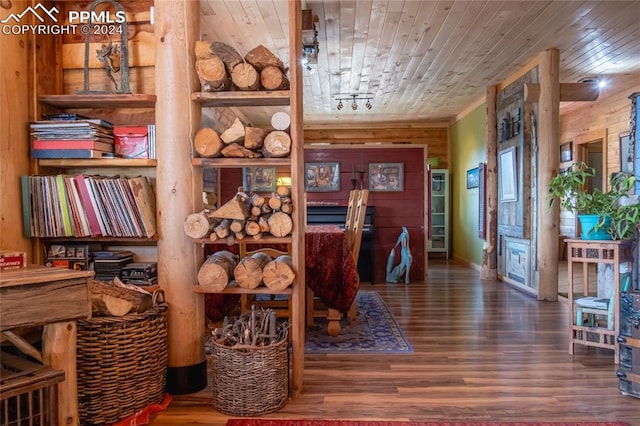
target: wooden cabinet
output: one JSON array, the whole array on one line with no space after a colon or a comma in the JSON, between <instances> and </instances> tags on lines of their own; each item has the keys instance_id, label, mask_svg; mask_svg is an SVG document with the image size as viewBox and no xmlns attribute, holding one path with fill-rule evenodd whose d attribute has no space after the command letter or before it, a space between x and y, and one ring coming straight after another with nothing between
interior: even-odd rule
<instances>
[{"instance_id":1,"label":"wooden cabinet","mask_svg":"<svg viewBox=\"0 0 640 426\"><path fill-rule=\"evenodd\" d=\"M274 291L262 286L252 290L245 289L229 284L221 293L260 294L287 294L290 299L290 330L292 348L291 369L291 394L294 398L302 390L304 362L304 303L305 299L304 256L304 203L303 164L304 160L302 130L302 87L300 59L301 53L301 6L299 1L289 0L289 36L290 90L261 92L257 91L214 92L210 93L198 92L192 93L191 100L204 108L232 107L247 108L258 106L288 106L291 120L289 131L291 139L291 153L289 158L266 158L246 159L224 158L193 158L192 167L238 168L259 166L266 167L290 168L292 183L291 197L293 208L292 216L293 228L292 235L285 237L268 237L252 242L268 246L272 244L285 244L291 248L291 257L297 277L291 287L281 291ZM208 291L199 286L195 286L193 291L200 293ZM219 200L220 206L229 200ZM202 239L195 243L209 243Z\"/></svg>"},{"instance_id":2,"label":"wooden cabinet","mask_svg":"<svg viewBox=\"0 0 640 426\"><path fill-rule=\"evenodd\" d=\"M429 253L437 253L445 256L445 258L449 258L449 250L450 244L449 237L450 233L449 228L449 172L445 169L435 169L431 171L431 206L429 226L431 227L431 238L428 249Z\"/></svg>"}]
</instances>

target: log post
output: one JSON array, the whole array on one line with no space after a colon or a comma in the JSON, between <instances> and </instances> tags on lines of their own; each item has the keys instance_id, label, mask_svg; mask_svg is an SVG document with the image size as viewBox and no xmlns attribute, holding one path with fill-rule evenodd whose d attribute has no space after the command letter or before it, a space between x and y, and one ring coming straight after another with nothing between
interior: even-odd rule
<instances>
[{"instance_id":1,"label":"log post","mask_svg":"<svg viewBox=\"0 0 640 426\"><path fill-rule=\"evenodd\" d=\"M559 205L555 202L550 210L547 206L545 194L547 193L550 180L556 174L559 163L559 141L560 135L559 114L560 94L559 71L559 51L555 48L539 53L540 92L539 99L538 140L539 157L538 192L539 196L537 209L539 213L538 240L538 246L545 249L537 251L539 281L537 300L557 301L558 293L558 247L559 225Z\"/></svg>"},{"instance_id":2,"label":"log post","mask_svg":"<svg viewBox=\"0 0 640 426\"><path fill-rule=\"evenodd\" d=\"M485 187L485 212L486 230L485 245L483 251L483 259L481 273L481 279L486 280L497 278L497 218L498 194L497 163L497 127L496 94L497 90L495 86L489 86L486 92L487 124L487 161Z\"/></svg>"},{"instance_id":3,"label":"log post","mask_svg":"<svg viewBox=\"0 0 640 426\"><path fill-rule=\"evenodd\" d=\"M197 268L202 262L202 248L198 246L184 233L183 220L192 212L201 210L202 174L200 169L191 167L191 144L175 143L195 134L200 122L201 112L199 107L190 101L191 93L199 90L199 80L194 67L194 49L199 33L199 3L187 0L163 1L155 3L155 78L157 99L156 111L157 152L159 160L156 170L157 213L159 218L158 265L158 284L164 290L168 302L171 307L168 311L168 351L167 392L174 395L192 393L207 387L207 364L204 350L205 330L204 297L193 292Z\"/></svg>"}]
</instances>

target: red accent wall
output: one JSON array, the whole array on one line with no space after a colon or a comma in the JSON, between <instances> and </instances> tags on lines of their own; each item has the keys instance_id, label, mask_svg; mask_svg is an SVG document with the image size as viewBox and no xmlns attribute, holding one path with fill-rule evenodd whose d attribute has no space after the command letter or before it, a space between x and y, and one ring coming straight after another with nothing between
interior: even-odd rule
<instances>
[{"instance_id":1,"label":"red accent wall","mask_svg":"<svg viewBox=\"0 0 640 426\"><path fill-rule=\"evenodd\" d=\"M307 201L336 202L341 205L346 205L352 185L352 167L355 166L357 178L361 163L365 171L363 187L368 189L368 163L404 163L404 192L370 192L368 205L375 206L375 261L374 280L378 283L385 283L385 271L387 259L400 234L402 226L406 226L410 236L410 247L413 259L410 275L411 281L423 281L425 276L425 258L424 245L425 241L424 218L424 179L425 167L423 149L419 148L363 148L359 149L305 149L305 162L315 162L336 161L340 163L340 192L307 192ZM400 250L396 247L396 264L400 258Z\"/></svg>"},{"instance_id":2,"label":"red accent wall","mask_svg":"<svg viewBox=\"0 0 640 426\"><path fill-rule=\"evenodd\" d=\"M356 178L363 163L365 171L363 187L368 189L368 163L404 163L404 192L370 192L368 205L375 206L375 259L374 280L378 283L385 283L385 271L387 259L400 234L402 226L406 226L410 236L410 247L413 259L410 275L411 281L423 281L425 276L424 183L425 166L423 148L361 148L359 149L305 149L305 162L319 162L336 161L340 163L340 190L335 192L307 192L307 200L346 205L352 185L352 167L356 168ZM242 185L242 169L221 169L220 181L221 185L220 204L224 203L235 195L238 186ZM396 247L396 264L400 258L400 249ZM286 171L278 171L278 175L285 175Z\"/></svg>"}]
</instances>

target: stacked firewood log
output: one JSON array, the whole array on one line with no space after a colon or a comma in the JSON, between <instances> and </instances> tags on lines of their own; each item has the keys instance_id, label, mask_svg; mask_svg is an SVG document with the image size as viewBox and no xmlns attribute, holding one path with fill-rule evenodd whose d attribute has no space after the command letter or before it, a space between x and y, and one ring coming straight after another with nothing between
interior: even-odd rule
<instances>
[{"instance_id":1,"label":"stacked firewood log","mask_svg":"<svg viewBox=\"0 0 640 426\"><path fill-rule=\"evenodd\" d=\"M93 316L115 316L119 317L131 313L140 313L144 312L152 307L152 294L145 290L137 286L130 284L126 284L116 277L112 282L93 280L89 281L89 287L91 294L92 310Z\"/></svg>"},{"instance_id":2,"label":"stacked firewood log","mask_svg":"<svg viewBox=\"0 0 640 426\"><path fill-rule=\"evenodd\" d=\"M203 41L197 41L195 49L196 59L195 68L201 83L202 92L234 90L250 91L263 90L271 91L289 89L290 84L286 75L288 70L280 59L264 46L259 45L246 54L243 58L237 50L223 42L214 42L210 44Z\"/></svg>"},{"instance_id":3,"label":"stacked firewood log","mask_svg":"<svg viewBox=\"0 0 640 426\"><path fill-rule=\"evenodd\" d=\"M197 277L199 285L211 292L221 292L231 283L245 289L255 289L262 285L274 291L283 291L291 285L296 277L291 257L287 255L282 255L274 258L263 252L258 251L241 259L229 251L223 250L210 255L200 268Z\"/></svg>"},{"instance_id":4,"label":"stacked firewood log","mask_svg":"<svg viewBox=\"0 0 640 426\"><path fill-rule=\"evenodd\" d=\"M284 237L292 233L293 223L291 216L293 209L289 187L279 185L269 198L256 193L248 194L241 190L228 202L212 212L204 211L192 214L187 217L184 224L185 233L192 238L197 239L207 238L212 241L225 238L229 244L248 238L259 241L265 235L271 235L277 237Z\"/></svg>"},{"instance_id":5,"label":"stacked firewood log","mask_svg":"<svg viewBox=\"0 0 640 426\"><path fill-rule=\"evenodd\" d=\"M211 158L217 157L234 158L258 158L262 157L281 158L290 156L291 147L291 138L287 130L290 124L290 118L286 112L277 112L271 120L275 130L266 130L258 127L246 126L240 119L236 118L231 126L221 133L212 128L206 127L199 129L194 138L194 150L200 157Z\"/></svg>"}]
</instances>

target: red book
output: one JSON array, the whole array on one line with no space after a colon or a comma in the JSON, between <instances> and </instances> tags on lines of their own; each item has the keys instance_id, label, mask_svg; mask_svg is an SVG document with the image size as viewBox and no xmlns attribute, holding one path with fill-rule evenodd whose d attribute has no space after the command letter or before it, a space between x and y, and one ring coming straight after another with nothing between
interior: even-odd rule
<instances>
[{"instance_id":1,"label":"red book","mask_svg":"<svg viewBox=\"0 0 640 426\"><path fill-rule=\"evenodd\" d=\"M94 236L98 236L102 235L100 224L90 196L83 175L77 175L74 180L83 206L88 220L92 235Z\"/></svg>"},{"instance_id":2,"label":"red book","mask_svg":"<svg viewBox=\"0 0 640 426\"><path fill-rule=\"evenodd\" d=\"M113 152L115 145L104 142L101 142L89 139L90 140L63 140L35 139L33 142L33 149L90 149L108 152Z\"/></svg>"}]
</instances>

